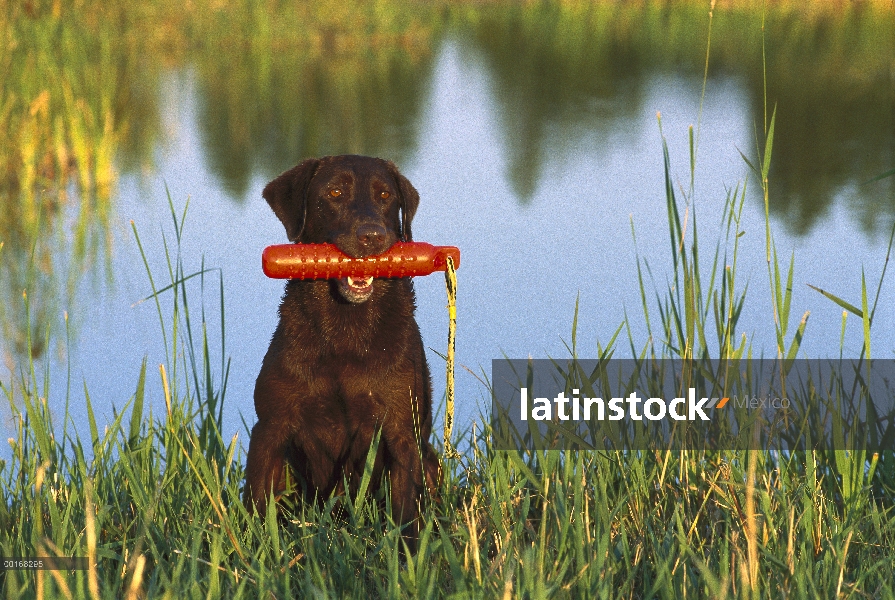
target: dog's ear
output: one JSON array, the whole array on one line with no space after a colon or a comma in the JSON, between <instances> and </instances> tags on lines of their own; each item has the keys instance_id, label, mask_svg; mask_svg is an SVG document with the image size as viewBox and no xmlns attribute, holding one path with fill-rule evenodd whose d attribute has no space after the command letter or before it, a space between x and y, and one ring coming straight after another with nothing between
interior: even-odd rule
<instances>
[{"instance_id":1,"label":"dog's ear","mask_svg":"<svg viewBox=\"0 0 895 600\"><path fill-rule=\"evenodd\" d=\"M390 161L386 161L389 170L398 185L400 198L399 203L401 214L401 237L403 241L412 241L411 223L419 204L419 194L407 178L402 175L395 164Z\"/></svg>"},{"instance_id":2,"label":"dog's ear","mask_svg":"<svg viewBox=\"0 0 895 600\"><path fill-rule=\"evenodd\" d=\"M291 169L285 172L265 186L262 195L284 226L290 241L298 242L303 230L306 216L307 202L307 189L316 171L320 161L316 159L307 159Z\"/></svg>"}]
</instances>

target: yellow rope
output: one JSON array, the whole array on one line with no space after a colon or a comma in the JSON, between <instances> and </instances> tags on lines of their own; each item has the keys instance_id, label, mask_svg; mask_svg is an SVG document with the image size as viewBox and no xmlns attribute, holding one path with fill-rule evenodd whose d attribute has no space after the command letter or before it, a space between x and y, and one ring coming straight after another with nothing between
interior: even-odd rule
<instances>
[{"instance_id":1,"label":"yellow rope","mask_svg":"<svg viewBox=\"0 0 895 600\"><path fill-rule=\"evenodd\" d=\"M454 418L454 364L456 317L456 295L457 283L455 267L452 259L448 256L445 276L448 304L449 327L446 366L446 410L444 428L444 457L458 459L459 454L451 443Z\"/></svg>"}]
</instances>

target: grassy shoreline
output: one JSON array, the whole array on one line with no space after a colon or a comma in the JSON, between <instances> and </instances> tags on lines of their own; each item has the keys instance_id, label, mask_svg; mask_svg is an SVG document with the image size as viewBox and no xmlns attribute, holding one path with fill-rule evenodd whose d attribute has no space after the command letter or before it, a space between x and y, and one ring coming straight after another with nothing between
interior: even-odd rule
<instances>
[{"instance_id":1,"label":"grassy shoreline","mask_svg":"<svg viewBox=\"0 0 895 600\"><path fill-rule=\"evenodd\" d=\"M246 440L221 437L221 407L225 399L227 365L223 351L209 349L204 313L191 324L186 273L178 250L165 246L170 284L159 288L149 273L154 297L173 295L173 312L168 316L157 303L167 359L159 368L166 408L163 416L146 412L145 378L153 376L145 361L134 394L114 422L101 429L94 420L87 390L84 398L91 422L89 436L53 419L34 369L21 377L22 409L13 406L11 389L3 388L18 419L11 460L0 467L0 552L5 556L84 556L97 568L86 571L0 572L0 589L7 598L89 598L484 597L514 598L849 597L895 598L890 566L895 562L895 491L891 451L879 457L874 469L843 494L845 472L866 474L867 456L817 452L780 455L771 450L702 452L496 451L488 424L466 432L457 443L470 449L457 460L448 460L438 503L427 506L418 554L405 561L399 531L380 508L387 498L347 499L334 517L335 498L324 507L286 507L280 518L249 516L240 502ZM736 314L746 295L736 284L737 223L743 195L731 193L712 268L699 267L695 217L669 186L666 190L675 270L664 293L656 290L662 308L643 353L701 356L709 352L706 333L714 326L720 357L747 356L751 350L738 333ZM787 294L768 229L769 269L782 357L797 347L806 323L787 331ZM643 284L645 319L651 318ZM600 353L613 351L614 339Z\"/></svg>"}]
</instances>

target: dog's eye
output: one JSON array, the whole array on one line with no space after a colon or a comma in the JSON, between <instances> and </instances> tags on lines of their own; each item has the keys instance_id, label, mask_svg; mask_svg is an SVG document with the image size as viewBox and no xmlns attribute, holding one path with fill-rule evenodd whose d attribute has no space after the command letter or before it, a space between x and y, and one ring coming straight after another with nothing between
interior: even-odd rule
<instances>
[{"instance_id":1,"label":"dog's eye","mask_svg":"<svg viewBox=\"0 0 895 600\"><path fill-rule=\"evenodd\" d=\"M390 197L390 193L388 191L384 191L380 193L380 197L383 199L387 199Z\"/></svg>"},{"instance_id":2,"label":"dog's eye","mask_svg":"<svg viewBox=\"0 0 895 600\"><path fill-rule=\"evenodd\" d=\"M329 195L334 198L340 197L342 195L342 191L338 188L334 188L329 191Z\"/></svg>"}]
</instances>

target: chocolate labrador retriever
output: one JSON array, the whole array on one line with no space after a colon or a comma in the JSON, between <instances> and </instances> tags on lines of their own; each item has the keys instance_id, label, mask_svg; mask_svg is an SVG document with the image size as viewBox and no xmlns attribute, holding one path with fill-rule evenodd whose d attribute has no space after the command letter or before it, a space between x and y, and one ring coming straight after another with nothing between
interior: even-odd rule
<instances>
[{"instance_id":1,"label":"chocolate labrador retriever","mask_svg":"<svg viewBox=\"0 0 895 600\"><path fill-rule=\"evenodd\" d=\"M304 500L324 500L334 493L357 492L375 431L382 429L371 481L373 489L388 472L394 519L399 523L416 523L425 489L434 494L439 472L439 460L429 441L432 427L431 382L418 325L414 320L415 296L410 278L344 278L336 280L288 280L279 310L279 320L256 383L254 399L258 421L252 430L246 469L245 503L263 513L270 494L284 490L286 467L291 467ZM376 158L350 155L307 160L273 180L265 188L262 194L285 227L289 239L296 243L332 243L352 258L381 254L398 240L411 241L411 222L419 202L419 194L392 162ZM410 528L410 541L418 530L417 523Z\"/></svg>"}]
</instances>

